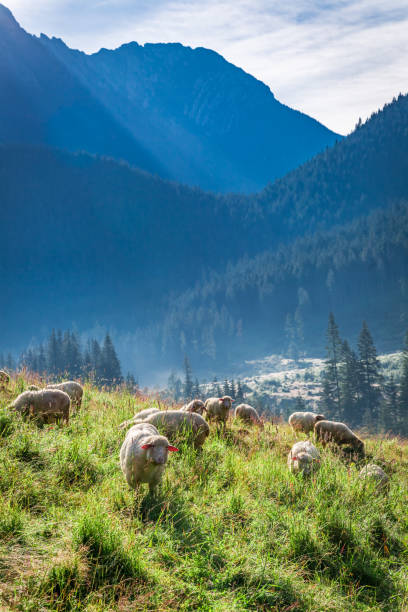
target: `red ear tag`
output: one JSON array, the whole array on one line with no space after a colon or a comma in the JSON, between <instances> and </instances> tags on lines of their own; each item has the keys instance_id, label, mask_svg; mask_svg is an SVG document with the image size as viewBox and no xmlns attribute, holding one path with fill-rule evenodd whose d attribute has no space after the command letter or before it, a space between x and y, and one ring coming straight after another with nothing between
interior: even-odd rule
<instances>
[{"instance_id":1,"label":"red ear tag","mask_svg":"<svg viewBox=\"0 0 408 612\"><path fill-rule=\"evenodd\" d=\"M292 459L292 461L299 459L295 456L293 456Z\"/></svg>"},{"instance_id":2,"label":"red ear tag","mask_svg":"<svg viewBox=\"0 0 408 612\"><path fill-rule=\"evenodd\" d=\"M179 449L173 446L168 446L167 449L171 452L178 452L179 450Z\"/></svg>"},{"instance_id":3,"label":"red ear tag","mask_svg":"<svg viewBox=\"0 0 408 612\"><path fill-rule=\"evenodd\" d=\"M142 449L146 450L152 447L154 445L150 444L146 444L141 446Z\"/></svg>"}]
</instances>

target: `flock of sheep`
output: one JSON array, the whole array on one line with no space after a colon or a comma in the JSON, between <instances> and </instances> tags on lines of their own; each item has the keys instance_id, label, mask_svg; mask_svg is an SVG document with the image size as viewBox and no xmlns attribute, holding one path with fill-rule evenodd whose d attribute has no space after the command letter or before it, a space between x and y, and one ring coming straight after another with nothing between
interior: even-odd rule
<instances>
[{"instance_id":1,"label":"flock of sheep","mask_svg":"<svg viewBox=\"0 0 408 612\"><path fill-rule=\"evenodd\" d=\"M142 483L148 483L150 492L154 492L162 479L169 453L179 451L169 443L168 437L186 435L195 449L201 449L210 432L208 421L217 423L217 429L225 430L233 400L230 396L208 398L205 402L195 399L178 410L161 410L155 407L144 410L136 414L133 418L122 423L119 428L128 429L120 451L120 466L129 486L135 489ZM70 406L80 409L83 395L83 387L73 380L57 384L50 384L42 390L32 384L29 389L18 396L9 408L18 411L24 416L37 419L43 423L50 423L60 420L69 423ZM364 456L364 443L343 423L326 420L324 416L311 412L295 412L289 418L289 424L294 432L302 432L309 435L314 431L315 439L324 446L330 441L338 446L347 445L360 456ZM293 445L288 455L288 467L291 472L309 475L320 466L320 452L310 440L302 440ZM250 424L256 424L263 428L263 423L255 409L247 404L239 404L234 411L234 417ZM372 478L380 488L386 485L389 478L380 467L374 464L368 464L360 471L360 478ZM7 384L9 380L8 374L0 370L0 384Z\"/></svg>"}]
</instances>

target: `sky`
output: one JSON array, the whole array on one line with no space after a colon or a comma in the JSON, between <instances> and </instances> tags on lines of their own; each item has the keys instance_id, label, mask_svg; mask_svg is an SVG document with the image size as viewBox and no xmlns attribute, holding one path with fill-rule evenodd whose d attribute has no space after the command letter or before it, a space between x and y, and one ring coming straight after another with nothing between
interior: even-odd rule
<instances>
[{"instance_id":1,"label":"sky","mask_svg":"<svg viewBox=\"0 0 408 612\"><path fill-rule=\"evenodd\" d=\"M346 134L352 130L360 117L364 120L400 92L408 93L408 0L161 0L0 0L10 9L21 26L29 32L62 38L69 46L90 53L103 48L115 48L126 42L179 42L193 47L202 46L213 49L268 85L278 100L315 118L336 132Z\"/></svg>"}]
</instances>

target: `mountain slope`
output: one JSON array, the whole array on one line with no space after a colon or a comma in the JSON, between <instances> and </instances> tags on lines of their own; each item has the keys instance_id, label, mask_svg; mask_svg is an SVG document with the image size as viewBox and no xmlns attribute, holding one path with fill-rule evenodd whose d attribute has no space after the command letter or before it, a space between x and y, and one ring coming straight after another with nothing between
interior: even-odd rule
<instances>
[{"instance_id":1,"label":"mountain slope","mask_svg":"<svg viewBox=\"0 0 408 612\"><path fill-rule=\"evenodd\" d=\"M8 9L0 4L0 142L43 144L66 148L72 151L82 150L127 160L134 165L153 172L165 173L160 164L152 157L129 131L118 123L109 112L69 70L33 36L26 33L17 23Z\"/></svg>"}]
</instances>

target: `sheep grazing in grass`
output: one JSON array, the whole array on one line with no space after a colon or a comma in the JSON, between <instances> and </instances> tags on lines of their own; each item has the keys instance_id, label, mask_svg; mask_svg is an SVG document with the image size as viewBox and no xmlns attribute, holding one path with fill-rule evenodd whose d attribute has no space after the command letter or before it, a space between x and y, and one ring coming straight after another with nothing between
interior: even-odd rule
<instances>
[{"instance_id":1,"label":"sheep grazing in grass","mask_svg":"<svg viewBox=\"0 0 408 612\"><path fill-rule=\"evenodd\" d=\"M332 442L340 446L343 445L350 445L353 449L355 451L364 456L364 442L357 437L349 428L348 426L343 423L326 420L316 422L314 429L316 438L324 445L329 442Z\"/></svg>"},{"instance_id":2,"label":"sheep grazing in grass","mask_svg":"<svg viewBox=\"0 0 408 612\"><path fill-rule=\"evenodd\" d=\"M369 480L375 483L376 489L382 489L387 487L389 483L389 478L382 468L375 464L369 464L362 468L359 474L359 479Z\"/></svg>"},{"instance_id":3,"label":"sheep grazing in grass","mask_svg":"<svg viewBox=\"0 0 408 612\"><path fill-rule=\"evenodd\" d=\"M51 384L47 385L46 389L58 389L68 394L71 400L72 406L78 409L81 407L82 400L83 394L83 388L81 384L75 381L60 382L62 383Z\"/></svg>"},{"instance_id":4,"label":"sheep grazing in grass","mask_svg":"<svg viewBox=\"0 0 408 612\"><path fill-rule=\"evenodd\" d=\"M39 391L25 391L16 398L9 408L18 411L24 416L28 416L40 420L44 423L54 422L59 419L63 419L67 425L69 421L70 399L67 393L57 389L44 389Z\"/></svg>"},{"instance_id":5,"label":"sheep grazing in grass","mask_svg":"<svg viewBox=\"0 0 408 612\"><path fill-rule=\"evenodd\" d=\"M289 424L294 432L299 431L307 434L313 431L316 423L325 419L323 415L312 412L295 412L290 415L288 420Z\"/></svg>"},{"instance_id":6,"label":"sheep grazing in grass","mask_svg":"<svg viewBox=\"0 0 408 612\"><path fill-rule=\"evenodd\" d=\"M205 401L205 407L208 419L211 421L215 421L219 424L225 426L228 416L230 410L234 401L230 396L224 396L220 398L213 397L209 398Z\"/></svg>"},{"instance_id":7,"label":"sheep grazing in grass","mask_svg":"<svg viewBox=\"0 0 408 612\"><path fill-rule=\"evenodd\" d=\"M204 402L198 399L194 399L180 409L180 410L184 412L189 412L189 413L193 412L202 415L206 410L204 403Z\"/></svg>"},{"instance_id":8,"label":"sheep grazing in grass","mask_svg":"<svg viewBox=\"0 0 408 612\"><path fill-rule=\"evenodd\" d=\"M202 416L193 412L192 413L179 411L159 411L151 415L145 422L152 424L166 435L180 437L184 435L191 439L195 448L200 449L209 434L209 428L208 424Z\"/></svg>"},{"instance_id":9,"label":"sheep grazing in grass","mask_svg":"<svg viewBox=\"0 0 408 612\"><path fill-rule=\"evenodd\" d=\"M234 415L235 418L239 418L245 422L250 424L252 423L261 424L260 418L256 409L251 406L244 403L239 405L235 408Z\"/></svg>"},{"instance_id":10,"label":"sheep grazing in grass","mask_svg":"<svg viewBox=\"0 0 408 612\"><path fill-rule=\"evenodd\" d=\"M150 492L153 493L161 481L166 465L168 457L168 452L177 451L178 449L170 445L167 438L160 435L156 427L151 424L145 423L139 423L130 428L127 433L120 451L120 464L123 473L129 486L135 489L142 483L148 483Z\"/></svg>"},{"instance_id":11,"label":"sheep grazing in grass","mask_svg":"<svg viewBox=\"0 0 408 612\"><path fill-rule=\"evenodd\" d=\"M3 386L8 384L10 380L10 375L6 372L4 370L0 370L0 386Z\"/></svg>"},{"instance_id":12,"label":"sheep grazing in grass","mask_svg":"<svg viewBox=\"0 0 408 612\"><path fill-rule=\"evenodd\" d=\"M309 441L301 441L294 444L288 455L288 467L291 472L296 473L302 472L303 474L308 475L314 470L320 466L320 454L317 448Z\"/></svg>"},{"instance_id":13,"label":"sheep grazing in grass","mask_svg":"<svg viewBox=\"0 0 408 612\"><path fill-rule=\"evenodd\" d=\"M136 414L132 418L121 423L119 426L120 429L124 429L132 425L146 421L151 415L161 411L157 408L154 407L143 410Z\"/></svg>"}]
</instances>

